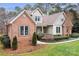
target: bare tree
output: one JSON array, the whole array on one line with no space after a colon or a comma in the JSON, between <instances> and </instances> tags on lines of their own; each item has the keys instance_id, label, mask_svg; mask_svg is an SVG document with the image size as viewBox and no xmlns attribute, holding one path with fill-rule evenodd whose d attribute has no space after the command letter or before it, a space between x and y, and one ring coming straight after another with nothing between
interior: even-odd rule
<instances>
[{"instance_id":1,"label":"bare tree","mask_svg":"<svg viewBox=\"0 0 79 59\"><path fill-rule=\"evenodd\" d=\"M0 10L0 31L2 34L5 30L5 26L6 16L6 12L5 8L1 7Z\"/></svg>"}]
</instances>

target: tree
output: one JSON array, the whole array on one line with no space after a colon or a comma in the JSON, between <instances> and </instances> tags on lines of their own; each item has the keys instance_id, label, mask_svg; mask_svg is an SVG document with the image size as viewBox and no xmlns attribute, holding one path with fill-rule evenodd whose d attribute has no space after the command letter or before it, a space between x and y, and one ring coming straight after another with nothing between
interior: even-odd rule
<instances>
[{"instance_id":1,"label":"tree","mask_svg":"<svg viewBox=\"0 0 79 59\"><path fill-rule=\"evenodd\" d=\"M74 9L78 6L75 4L73 4L69 3L68 5L67 3L64 9L64 10L68 10L69 12L70 9Z\"/></svg>"},{"instance_id":2,"label":"tree","mask_svg":"<svg viewBox=\"0 0 79 59\"><path fill-rule=\"evenodd\" d=\"M24 9L28 10L32 8L33 7L29 4L26 4L24 7Z\"/></svg>"},{"instance_id":3,"label":"tree","mask_svg":"<svg viewBox=\"0 0 79 59\"><path fill-rule=\"evenodd\" d=\"M7 18L11 18L15 16L17 13L14 11L9 11L7 14Z\"/></svg>"},{"instance_id":4,"label":"tree","mask_svg":"<svg viewBox=\"0 0 79 59\"><path fill-rule=\"evenodd\" d=\"M32 44L34 46L36 46L37 42L37 36L35 32L33 33Z\"/></svg>"},{"instance_id":5,"label":"tree","mask_svg":"<svg viewBox=\"0 0 79 59\"><path fill-rule=\"evenodd\" d=\"M79 32L79 17L78 19L77 14L75 10L71 9L69 10L73 15L73 21L72 19L73 23L74 26L73 27L73 32Z\"/></svg>"},{"instance_id":6,"label":"tree","mask_svg":"<svg viewBox=\"0 0 79 59\"><path fill-rule=\"evenodd\" d=\"M44 14L45 12L45 8L44 10L45 6L44 8L44 3L38 3L34 4L32 8L33 10L37 8L40 8Z\"/></svg>"},{"instance_id":7,"label":"tree","mask_svg":"<svg viewBox=\"0 0 79 59\"><path fill-rule=\"evenodd\" d=\"M12 49L15 50L17 49L17 38L16 35L13 39L12 45Z\"/></svg>"},{"instance_id":8,"label":"tree","mask_svg":"<svg viewBox=\"0 0 79 59\"><path fill-rule=\"evenodd\" d=\"M1 7L0 10L0 32L3 33L5 32L5 23L7 22L6 17L6 12L5 8Z\"/></svg>"},{"instance_id":9,"label":"tree","mask_svg":"<svg viewBox=\"0 0 79 59\"><path fill-rule=\"evenodd\" d=\"M53 4L53 5L49 13L50 15L54 13L61 12L62 10L59 4Z\"/></svg>"},{"instance_id":10,"label":"tree","mask_svg":"<svg viewBox=\"0 0 79 59\"><path fill-rule=\"evenodd\" d=\"M18 6L15 7L16 12L22 11L20 10L22 9Z\"/></svg>"}]
</instances>

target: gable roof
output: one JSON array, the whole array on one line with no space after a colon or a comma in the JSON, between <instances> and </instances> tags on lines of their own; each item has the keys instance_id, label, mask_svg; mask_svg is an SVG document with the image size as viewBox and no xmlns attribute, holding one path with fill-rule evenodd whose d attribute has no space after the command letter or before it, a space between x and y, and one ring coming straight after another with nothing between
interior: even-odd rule
<instances>
[{"instance_id":1,"label":"gable roof","mask_svg":"<svg viewBox=\"0 0 79 59\"><path fill-rule=\"evenodd\" d=\"M40 8L36 8L32 13L32 14L36 11L38 10L41 14L42 16L43 14L43 13Z\"/></svg>"},{"instance_id":2,"label":"gable roof","mask_svg":"<svg viewBox=\"0 0 79 59\"><path fill-rule=\"evenodd\" d=\"M35 25L35 23L32 18L28 13L26 10L24 10L20 12L17 16L13 17L7 21L9 22L7 23L11 24L19 17L25 12L27 16L31 19L31 20Z\"/></svg>"},{"instance_id":3,"label":"gable roof","mask_svg":"<svg viewBox=\"0 0 79 59\"><path fill-rule=\"evenodd\" d=\"M65 12L59 12L61 13L57 13L47 16L43 16L43 24L46 25L53 25L54 23L57 19L57 17L64 13Z\"/></svg>"},{"instance_id":4,"label":"gable roof","mask_svg":"<svg viewBox=\"0 0 79 59\"><path fill-rule=\"evenodd\" d=\"M26 10L27 13L31 15L33 11L31 10Z\"/></svg>"}]
</instances>

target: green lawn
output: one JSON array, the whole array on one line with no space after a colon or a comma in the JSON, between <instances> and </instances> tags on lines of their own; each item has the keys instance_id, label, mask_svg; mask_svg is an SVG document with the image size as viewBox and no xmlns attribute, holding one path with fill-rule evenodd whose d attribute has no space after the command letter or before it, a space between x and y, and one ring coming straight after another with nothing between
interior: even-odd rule
<instances>
[{"instance_id":1,"label":"green lawn","mask_svg":"<svg viewBox=\"0 0 79 59\"><path fill-rule=\"evenodd\" d=\"M57 44L53 45L55 44L49 45L45 48L43 48L37 51L27 54L26 53L24 54L19 54L21 55L25 55L38 56L73 56L71 55L79 56L79 41L75 41L75 42L60 44Z\"/></svg>"},{"instance_id":2,"label":"green lawn","mask_svg":"<svg viewBox=\"0 0 79 59\"><path fill-rule=\"evenodd\" d=\"M31 56L29 55L34 56L73 56L71 55L75 56L79 56L79 41L75 41L73 42L61 44L57 44L47 45L47 47L42 48L38 50L34 51L30 53L25 53L19 54L17 55L26 56ZM5 52L0 48L0 55L7 55L9 54L5 54Z\"/></svg>"}]
</instances>

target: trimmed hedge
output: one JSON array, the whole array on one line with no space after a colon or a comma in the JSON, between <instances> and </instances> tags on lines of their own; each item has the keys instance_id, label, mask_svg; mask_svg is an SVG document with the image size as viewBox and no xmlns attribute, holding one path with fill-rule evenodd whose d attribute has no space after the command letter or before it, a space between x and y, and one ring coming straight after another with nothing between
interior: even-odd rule
<instances>
[{"instance_id":1,"label":"trimmed hedge","mask_svg":"<svg viewBox=\"0 0 79 59\"><path fill-rule=\"evenodd\" d=\"M59 36L54 36L54 40L59 40L68 39L70 37L68 36L61 36L57 35Z\"/></svg>"},{"instance_id":2,"label":"trimmed hedge","mask_svg":"<svg viewBox=\"0 0 79 59\"><path fill-rule=\"evenodd\" d=\"M79 37L79 33L73 33L69 36L73 38L78 38Z\"/></svg>"}]
</instances>

